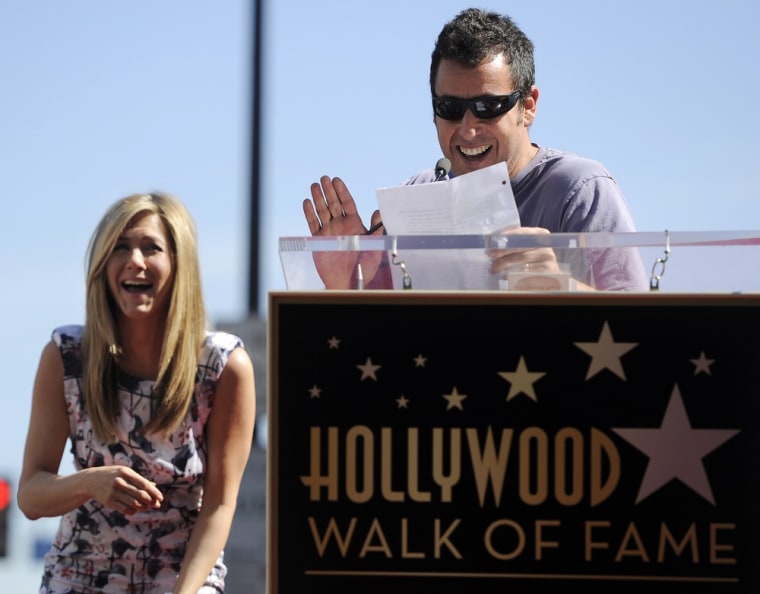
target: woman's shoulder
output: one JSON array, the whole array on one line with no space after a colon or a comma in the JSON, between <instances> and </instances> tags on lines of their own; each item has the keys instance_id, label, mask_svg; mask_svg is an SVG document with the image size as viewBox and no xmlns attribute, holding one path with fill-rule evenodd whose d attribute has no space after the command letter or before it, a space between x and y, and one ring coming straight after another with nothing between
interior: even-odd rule
<instances>
[{"instance_id":1,"label":"woman's shoulder","mask_svg":"<svg viewBox=\"0 0 760 594\"><path fill-rule=\"evenodd\" d=\"M245 348L241 338L233 334L221 331L208 331L202 346L199 358L199 366L212 369L218 374L225 366L232 352L237 348Z\"/></svg>"},{"instance_id":2,"label":"woman's shoulder","mask_svg":"<svg viewBox=\"0 0 760 594\"><path fill-rule=\"evenodd\" d=\"M71 324L69 325L63 325L55 328L52 332L52 338L59 347L69 345L73 343L77 344L81 343L83 331L83 326L78 324Z\"/></svg>"},{"instance_id":3,"label":"woman's shoulder","mask_svg":"<svg viewBox=\"0 0 760 594\"><path fill-rule=\"evenodd\" d=\"M81 376L82 370L82 359L81 350L83 330L83 326L73 324L56 327L52 333L52 341L56 346L60 354L64 367L64 373L65 377L77 377Z\"/></svg>"},{"instance_id":4,"label":"woman's shoulder","mask_svg":"<svg viewBox=\"0 0 760 594\"><path fill-rule=\"evenodd\" d=\"M207 331L204 343L204 348L231 351L238 347L243 347L244 345L242 340L239 336L223 331Z\"/></svg>"}]
</instances>

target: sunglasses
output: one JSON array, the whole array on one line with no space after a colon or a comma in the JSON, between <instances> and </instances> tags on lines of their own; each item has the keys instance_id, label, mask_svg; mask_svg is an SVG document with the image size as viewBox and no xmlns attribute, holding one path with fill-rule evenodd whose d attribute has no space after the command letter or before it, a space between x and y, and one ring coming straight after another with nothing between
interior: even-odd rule
<instances>
[{"instance_id":1,"label":"sunglasses","mask_svg":"<svg viewBox=\"0 0 760 594\"><path fill-rule=\"evenodd\" d=\"M462 119L467 109L470 109L475 116L480 119L491 119L499 116L511 110L522 96L521 90L516 90L507 95L499 96L486 95L468 99L446 96L435 96L432 101L435 114L444 120L457 121Z\"/></svg>"}]
</instances>

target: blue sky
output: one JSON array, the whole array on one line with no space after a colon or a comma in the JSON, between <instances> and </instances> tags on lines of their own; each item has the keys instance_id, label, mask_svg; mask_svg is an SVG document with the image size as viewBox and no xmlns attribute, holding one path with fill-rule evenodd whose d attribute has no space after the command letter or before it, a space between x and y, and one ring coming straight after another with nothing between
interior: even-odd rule
<instances>
[{"instance_id":1,"label":"blue sky","mask_svg":"<svg viewBox=\"0 0 760 594\"><path fill-rule=\"evenodd\" d=\"M92 230L111 201L130 193L164 189L186 201L198 223L207 308L213 323L240 321L247 316L252 3L244 0L137 0L127 3L95 1L0 0L0 192L6 248L0 295L4 335L0 355L7 407L0 420L0 472L15 480L20 464L33 379L40 351L56 325L83 321L84 253ZM636 2L547 0L539 3L480 2L475 5L509 13L536 44L537 83L541 93L532 137L537 143L594 157L604 163L623 187L640 231L685 230L739 230L760 228L757 170L760 139L758 5L752 0L640 0ZM277 252L277 237L307 234L300 204L321 174L343 176L366 217L376 206L375 188L396 184L421 169L432 166L439 157L429 100L428 73L430 52L442 24L471 3L453 0L376 2L265 0L263 113L260 314L265 316L266 291L286 288ZM11 561L0 562L0 576L27 562L22 536ZM14 518L14 526L29 533L46 529ZM36 585L38 566L33 563L31 582Z\"/></svg>"}]
</instances>

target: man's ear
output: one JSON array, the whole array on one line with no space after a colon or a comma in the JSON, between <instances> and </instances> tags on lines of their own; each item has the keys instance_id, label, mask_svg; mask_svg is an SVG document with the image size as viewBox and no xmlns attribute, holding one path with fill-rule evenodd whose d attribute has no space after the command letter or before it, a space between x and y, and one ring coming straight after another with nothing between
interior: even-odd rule
<instances>
[{"instance_id":1,"label":"man's ear","mask_svg":"<svg viewBox=\"0 0 760 594\"><path fill-rule=\"evenodd\" d=\"M523 98L523 105L524 123L526 127L531 125L535 118L537 110L537 103L539 96L539 91L536 85L532 86L529 94Z\"/></svg>"}]
</instances>

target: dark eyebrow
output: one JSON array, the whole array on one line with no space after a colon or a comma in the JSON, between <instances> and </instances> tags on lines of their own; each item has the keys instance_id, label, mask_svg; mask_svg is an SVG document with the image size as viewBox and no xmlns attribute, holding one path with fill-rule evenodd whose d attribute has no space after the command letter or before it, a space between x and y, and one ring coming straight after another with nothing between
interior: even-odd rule
<instances>
[{"instance_id":1,"label":"dark eyebrow","mask_svg":"<svg viewBox=\"0 0 760 594\"><path fill-rule=\"evenodd\" d=\"M146 234L141 236L137 237L137 240L141 242L147 241L159 244L165 244L169 242L165 239L155 235L150 234ZM131 238L126 230L117 237L117 241L124 241Z\"/></svg>"}]
</instances>

